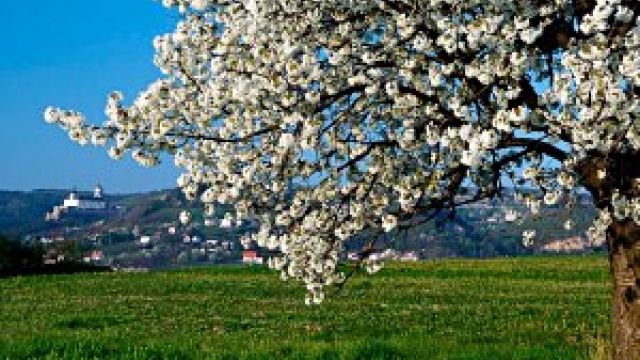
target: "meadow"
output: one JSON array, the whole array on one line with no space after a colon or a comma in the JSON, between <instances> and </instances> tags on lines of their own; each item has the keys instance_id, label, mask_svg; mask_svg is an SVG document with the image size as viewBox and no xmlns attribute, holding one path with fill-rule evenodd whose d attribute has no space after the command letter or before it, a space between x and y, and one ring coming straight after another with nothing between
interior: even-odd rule
<instances>
[{"instance_id":1,"label":"meadow","mask_svg":"<svg viewBox=\"0 0 640 360\"><path fill-rule=\"evenodd\" d=\"M414 263L389 264L376 275L355 275L339 293L332 295L320 306L307 307L304 303L304 290L300 284L280 281L278 274L263 268L215 267L145 273L109 273L23 277L0 279L0 358L13 359L414 359L605 359L609 334L609 278L605 256L559 256L472 260L443 260Z\"/></svg>"}]
</instances>

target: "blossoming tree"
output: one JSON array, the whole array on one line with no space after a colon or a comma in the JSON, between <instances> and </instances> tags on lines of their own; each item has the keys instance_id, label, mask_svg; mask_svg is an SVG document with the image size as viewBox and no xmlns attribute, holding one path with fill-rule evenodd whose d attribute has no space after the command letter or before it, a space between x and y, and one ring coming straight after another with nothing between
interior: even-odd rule
<instances>
[{"instance_id":1,"label":"blossoming tree","mask_svg":"<svg viewBox=\"0 0 640 360\"><path fill-rule=\"evenodd\" d=\"M104 125L91 125L77 112L52 108L46 109L46 121L62 126L76 142L108 146L110 155L118 160L128 152L143 166L156 165L161 153L170 153L184 172L177 182L189 199L200 198L211 216L215 202L234 204L236 210L223 221L257 220L261 226L249 239L282 255L270 263L285 277L303 281L309 292L308 302L321 302L324 287L345 280L337 268L343 245L358 233L377 234L415 226L469 203L499 196L507 187L540 189L525 195L531 213L538 213L541 204L572 204L578 191L589 190L600 212L588 234L591 242L608 243L613 280L613 322L616 359L631 359L640 354L640 38L640 1L628 0L162 0L165 7L177 6L183 15L174 33L155 38L155 63L166 76L153 83L126 106L120 93L109 95ZM381 266L366 257L381 244L374 235L361 253L366 267L372 271ZM525 230L525 241L533 240L535 233ZM509 212L509 221L523 215Z\"/></svg>"}]
</instances>

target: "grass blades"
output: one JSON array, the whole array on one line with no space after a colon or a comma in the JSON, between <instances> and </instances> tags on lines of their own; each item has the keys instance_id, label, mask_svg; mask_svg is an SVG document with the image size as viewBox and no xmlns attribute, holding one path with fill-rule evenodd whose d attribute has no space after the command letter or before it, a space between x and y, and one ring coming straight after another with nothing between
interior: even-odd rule
<instances>
[{"instance_id":1,"label":"grass blades","mask_svg":"<svg viewBox=\"0 0 640 360\"><path fill-rule=\"evenodd\" d=\"M27 277L0 279L0 358L17 359L415 359L604 359L608 350L610 289L606 258L602 256L557 256L482 260L446 260L414 263L388 264L379 274L355 276L339 294L332 296L321 306L308 307L303 304L304 291L300 284L280 281L277 274L263 268L217 267L146 273L112 273Z\"/></svg>"}]
</instances>

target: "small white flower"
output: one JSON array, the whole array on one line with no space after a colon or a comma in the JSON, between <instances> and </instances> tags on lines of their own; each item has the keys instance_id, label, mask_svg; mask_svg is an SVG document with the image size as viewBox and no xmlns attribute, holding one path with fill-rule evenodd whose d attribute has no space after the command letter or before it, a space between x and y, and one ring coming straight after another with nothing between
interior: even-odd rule
<instances>
[{"instance_id":1,"label":"small white flower","mask_svg":"<svg viewBox=\"0 0 640 360\"><path fill-rule=\"evenodd\" d=\"M557 180L559 185L561 186L569 189L573 187L574 179L569 173L565 172L561 172L558 176Z\"/></svg>"},{"instance_id":2,"label":"small white flower","mask_svg":"<svg viewBox=\"0 0 640 360\"><path fill-rule=\"evenodd\" d=\"M526 118L526 111L524 108L520 106L509 111L509 120L514 123L522 123Z\"/></svg>"},{"instance_id":3,"label":"small white flower","mask_svg":"<svg viewBox=\"0 0 640 360\"><path fill-rule=\"evenodd\" d=\"M544 203L547 205L553 205L557 203L560 197L559 192L555 191L549 191L551 192L547 192L544 196Z\"/></svg>"},{"instance_id":4,"label":"small white flower","mask_svg":"<svg viewBox=\"0 0 640 360\"><path fill-rule=\"evenodd\" d=\"M44 117L46 122L49 123L56 123L60 121L60 115L57 109L56 109L52 107L47 107L44 113Z\"/></svg>"},{"instance_id":5,"label":"small white flower","mask_svg":"<svg viewBox=\"0 0 640 360\"><path fill-rule=\"evenodd\" d=\"M569 219L564 222L563 226L565 230L569 230L573 229L574 223L572 219Z\"/></svg>"},{"instance_id":6,"label":"small white flower","mask_svg":"<svg viewBox=\"0 0 640 360\"><path fill-rule=\"evenodd\" d=\"M520 32L520 36L523 41L528 44L532 44L542 33L543 28L540 27L536 28L530 28L523 30Z\"/></svg>"},{"instance_id":7,"label":"small white flower","mask_svg":"<svg viewBox=\"0 0 640 360\"><path fill-rule=\"evenodd\" d=\"M191 220L191 215L188 211L184 210L182 211L181 212L179 218L180 222L184 225L187 225Z\"/></svg>"},{"instance_id":8,"label":"small white flower","mask_svg":"<svg viewBox=\"0 0 640 360\"><path fill-rule=\"evenodd\" d=\"M208 189L202 193L201 197L201 201L208 204L213 203L216 201L216 194L213 189L210 188Z\"/></svg>"},{"instance_id":9,"label":"small white flower","mask_svg":"<svg viewBox=\"0 0 640 360\"><path fill-rule=\"evenodd\" d=\"M398 94L399 90L398 84L395 82L388 82L385 86L385 88L387 95L391 97L395 97Z\"/></svg>"},{"instance_id":10,"label":"small white flower","mask_svg":"<svg viewBox=\"0 0 640 360\"><path fill-rule=\"evenodd\" d=\"M492 130L485 130L481 133L480 140L484 148L489 149L495 148L498 144L498 138L496 133Z\"/></svg>"},{"instance_id":11,"label":"small white flower","mask_svg":"<svg viewBox=\"0 0 640 360\"><path fill-rule=\"evenodd\" d=\"M360 75L353 76L347 79L347 81L350 86L354 86L362 84L365 84L367 81L367 79L365 75L363 74L358 74Z\"/></svg>"},{"instance_id":12,"label":"small white flower","mask_svg":"<svg viewBox=\"0 0 640 360\"><path fill-rule=\"evenodd\" d=\"M541 201L538 199L529 199L527 202L529 209L533 215L538 215L540 212L541 205Z\"/></svg>"},{"instance_id":13,"label":"small white flower","mask_svg":"<svg viewBox=\"0 0 640 360\"><path fill-rule=\"evenodd\" d=\"M518 214L515 210L511 209L510 209L505 212L505 221L509 222L513 222L514 221L518 218Z\"/></svg>"},{"instance_id":14,"label":"small white flower","mask_svg":"<svg viewBox=\"0 0 640 360\"><path fill-rule=\"evenodd\" d=\"M409 128L407 129L406 129L403 135L403 140L408 142L412 142L415 141L416 137L415 136L415 129L413 128Z\"/></svg>"},{"instance_id":15,"label":"small white flower","mask_svg":"<svg viewBox=\"0 0 640 360\"><path fill-rule=\"evenodd\" d=\"M474 167L478 166L479 162L479 155L477 152L473 152L468 150L464 150L461 155L460 162L465 165L470 167Z\"/></svg>"},{"instance_id":16,"label":"small white flower","mask_svg":"<svg viewBox=\"0 0 640 360\"><path fill-rule=\"evenodd\" d=\"M107 142L107 137L104 131L100 130L95 130L91 132L91 143L97 146L104 146Z\"/></svg>"},{"instance_id":17,"label":"small white flower","mask_svg":"<svg viewBox=\"0 0 640 360\"><path fill-rule=\"evenodd\" d=\"M221 221L220 223L220 227L223 228L231 228L232 226L232 219L229 217L225 216Z\"/></svg>"},{"instance_id":18,"label":"small white flower","mask_svg":"<svg viewBox=\"0 0 640 360\"><path fill-rule=\"evenodd\" d=\"M524 230L522 234L523 240L523 246L528 247L532 246L533 244L533 240L536 234L536 232L535 230L531 230L527 229L529 230Z\"/></svg>"},{"instance_id":19,"label":"small white flower","mask_svg":"<svg viewBox=\"0 0 640 360\"><path fill-rule=\"evenodd\" d=\"M118 160L122 159L124 155L124 151L120 148L116 147L112 147L108 149L108 154L112 159L117 160Z\"/></svg>"},{"instance_id":20,"label":"small white flower","mask_svg":"<svg viewBox=\"0 0 640 360\"><path fill-rule=\"evenodd\" d=\"M206 10L210 3L210 0L191 0L191 7L195 10L201 11Z\"/></svg>"},{"instance_id":21,"label":"small white flower","mask_svg":"<svg viewBox=\"0 0 640 360\"><path fill-rule=\"evenodd\" d=\"M390 214L383 216L382 223L382 227L387 233L397 227L398 222L397 217L394 216Z\"/></svg>"},{"instance_id":22,"label":"small white flower","mask_svg":"<svg viewBox=\"0 0 640 360\"><path fill-rule=\"evenodd\" d=\"M293 134L287 133L285 133L281 135L281 136L278 143L279 147L284 148L290 148L294 143L295 139Z\"/></svg>"}]
</instances>

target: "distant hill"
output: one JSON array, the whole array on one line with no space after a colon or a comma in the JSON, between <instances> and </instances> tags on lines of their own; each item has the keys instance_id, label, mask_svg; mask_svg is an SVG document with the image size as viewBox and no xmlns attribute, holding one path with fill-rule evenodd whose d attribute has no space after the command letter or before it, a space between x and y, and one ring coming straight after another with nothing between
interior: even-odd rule
<instances>
[{"instance_id":1,"label":"distant hill","mask_svg":"<svg viewBox=\"0 0 640 360\"><path fill-rule=\"evenodd\" d=\"M12 191L0 190L0 233L15 235L23 235L35 232L45 231L53 226L45 221L45 215L53 206L58 205L67 194L67 190L37 190L25 192L21 191Z\"/></svg>"},{"instance_id":2,"label":"distant hill","mask_svg":"<svg viewBox=\"0 0 640 360\"><path fill-rule=\"evenodd\" d=\"M108 211L72 209L61 212L58 220L46 221L44 216L56 206L61 206L71 191L65 190L0 191L0 233L44 244L51 260L61 254L78 258L98 256L97 263L120 267L153 268L203 264L208 262L225 263L237 261L241 258L239 242L240 235L250 229L251 224L245 223L230 229L222 229L209 221L205 223L201 204L187 201L178 189L171 189L145 193L116 195L105 195L104 199L108 205ZM181 225L178 220L180 211L190 209L194 220L188 225ZM220 218L230 210L229 206L217 205L215 218ZM216 250L203 240L217 240ZM90 193L78 192L79 197L91 197ZM186 239L194 239L186 244Z\"/></svg>"},{"instance_id":3,"label":"distant hill","mask_svg":"<svg viewBox=\"0 0 640 360\"><path fill-rule=\"evenodd\" d=\"M156 214L155 220L166 220L174 215L168 205L186 206L185 202L179 198L179 192L175 190L169 190L146 193L119 195L108 195L107 199L112 205L124 207L125 212L117 216L105 216L88 213L79 213L63 216L61 221L46 221L44 216L56 206L61 205L69 193L69 190L48 190L18 191L12 191L0 190L0 233L17 236L36 235L43 235L51 232L56 233L67 227L73 228L85 226L97 220L113 223L137 223L146 221L145 217L161 210L167 215L162 218ZM167 202L170 198L174 201Z\"/></svg>"},{"instance_id":4,"label":"distant hill","mask_svg":"<svg viewBox=\"0 0 640 360\"><path fill-rule=\"evenodd\" d=\"M203 241L209 239L234 242L236 251L228 256L239 257L239 237L254 225L245 223L238 228L222 229L214 223L206 225L201 204L187 201L177 188L146 193L115 195L107 194L105 198L111 206L121 210L108 212L74 211L62 215L59 221L45 221L45 214L57 205L61 205L68 194L67 190L0 191L0 233L22 237L60 239L80 241L84 250L100 249L112 259L123 258L122 262L143 263L147 266L171 266L176 263L178 258L188 260L209 258L196 251L203 251L204 247L191 244L185 247L182 239L186 236L197 237ZM461 257L490 257L530 253L534 250L522 246L522 230L535 229L537 233L538 247L547 243L582 236L592 220L595 213L594 207L585 204L571 209L559 207L544 209L540 217L526 218L519 224L504 221L506 209L523 210L523 206L509 196L500 201L491 201L459 209L454 218L443 218L438 222L431 222L405 232L387 234L375 246L384 248L389 247L402 251L417 251L422 258ZM179 212L190 208L194 221L186 227L178 223ZM348 243L347 251L356 251L370 240L366 233L360 238ZM215 218L221 219L226 211L231 210L229 206L217 205ZM562 223L567 219L572 219L575 225L571 230L565 230ZM150 237L150 246L141 246L141 237ZM144 258L154 258L150 265Z\"/></svg>"}]
</instances>

